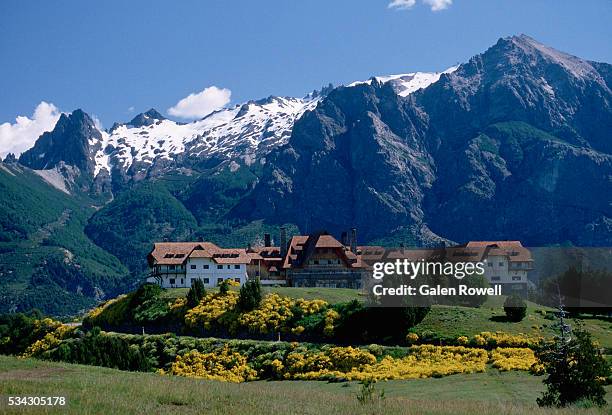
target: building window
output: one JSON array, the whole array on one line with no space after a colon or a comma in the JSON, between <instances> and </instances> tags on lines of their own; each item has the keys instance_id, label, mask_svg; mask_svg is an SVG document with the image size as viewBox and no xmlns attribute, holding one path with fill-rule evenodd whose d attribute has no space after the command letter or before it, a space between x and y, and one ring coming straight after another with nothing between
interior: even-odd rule
<instances>
[{"instance_id":1,"label":"building window","mask_svg":"<svg viewBox=\"0 0 612 415\"><path fill-rule=\"evenodd\" d=\"M240 269L240 265L234 265L235 270L236 269Z\"/></svg>"},{"instance_id":2,"label":"building window","mask_svg":"<svg viewBox=\"0 0 612 415\"><path fill-rule=\"evenodd\" d=\"M319 264L319 260L313 260L313 262L316 266L317 265Z\"/></svg>"},{"instance_id":3,"label":"building window","mask_svg":"<svg viewBox=\"0 0 612 415\"><path fill-rule=\"evenodd\" d=\"M502 279L498 276L493 276L492 278L491 276L491 281L499 281Z\"/></svg>"},{"instance_id":4,"label":"building window","mask_svg":"<svg viewBox=\"0 0 612 415\"><path fill-rule=\"evenodd\" d=\"M489 267L493 267L494 264L490 262L488 264Z\"/></svg>"},{"instance_id":5,"label":"building window","mask_svg":"<svg viewBox=\"0 0 612 415\"><path fill-rule=\"evenodd\" d=\"M206 265L203 265L203 269L209 269L209 265L208 264L204 264Z\"/></svg>"},{"instance_id":6,"label":"building window","mask_svg":"<svg viewBox=\"0 0 612 415\"><path fill-rule=\"evenodd\" d=\"M231 266L229 265L227 265L227 269L231 269Z\"/></svg>"},{"instance_id":7,"label":"building window","mask_svg":"<svg viewBox=\"0 0 612 415\"><path fill-rule=\"evenodd\" d=\"M499 262L498 264L499 266L503 266L505 264L503 262Z\"/></svg>"},{"instance_id":8,"label":"building window","mask_svg":"<svg viewBox=\"0 0 612 415\"><path fill-rule=\"evenodd\" d=\"M514 281L521 281L521 276L513 276L512 279Z\"/></svg>"},{"instance_id":9,"label":"building window","mask_svg":"<svg viewBox=\"0 0 612 415\"><path fill-rule=\"evenodd\" d=\"M175 280L174 278L170 278L169 281L171 285L174 285L175 284Z\"/></svg>"},{"instance_id":10,"label":"building window","mask_svg":"<svg viewBox=\"0 0 612 415\"><path fill-rule=\"evenodd\" d=\"M221 265L217 265L217 269L223 269L223 266Z\"/></svg>"},{"instance_id":11,"label":"building window","mask_svg":"<svg viewBox=\"0 0 612 415\"><path fill-rule=\"evenodd\" d=\"M185 279L181 278L181 285L184 285L184 280Z\"/></svg>"},{"instance_id":12,"label":"building window","mask_svg":"<svg viewBox=\"0 0 612 415\"><path fill-rule=\"evenodd\" d=\"M235 278L234 281L238 283L240 283L240 281L241 283L240 278Z\"/></svg>"},{"instance_id":13,"label":"building window","mask_svg":"<svg viewBox=\"0 0 612 415\"><path fill-rule=\"evenodd\" d=\"M204 284L209 284L209 278L204 278L203 280Z\"/></svg>"},{"instance_id":14,"label":"building window","mask_svg":"<svg viewBox=\"0 0 612 415\"><path fill-rule=\"evenodd\" d=\"M217 278L217 283L219 284L223 282L223 278Z\"/></svg>"},{"instance_id":15,"label":"building window","mask_svg":"<svg viewBox=\"0 0 612 415\"><path fill-rule=\"evenodd\" d=\"M196 269L197 267L197 266L192 264L191 266L190 264L190 268L192 269Z\"/></svg>"},{"instance_id":16,"label":"building window","mask_svg":"<svg viewBox=\"0 0 612 415\"><path fill-rule=\"evenodd\" d=\"M171 270L175 270L176 266L174 265L170 265L169 268Z\"/></svg>"}]
</instances>

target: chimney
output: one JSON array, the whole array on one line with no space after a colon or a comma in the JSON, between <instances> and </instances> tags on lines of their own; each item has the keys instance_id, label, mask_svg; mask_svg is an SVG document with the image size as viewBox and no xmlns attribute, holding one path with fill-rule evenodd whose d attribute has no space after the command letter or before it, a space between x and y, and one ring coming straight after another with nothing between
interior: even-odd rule
<instances>
[{"instance_id":1,"label":"chimney","mask_svg":"<svg viewBox=\"0 0 612 415\"><path fill-rule=\"evenodd\" d=\"M264 234L264 246L266 247L270 247L271 245L271 237L269 233L265 233L267 234Z\"/></svg>"},{"instance_id":2,"label":"chimney","mask_svg":"<svg viewBox=\"0 0 612 415\"><path fill-rule=\"evenodd\" d=\"M341 241L342 245L347 246L349 245L348 240L348 233L345 231L344 230L341 234Z\"/></svg>"},{"instance_id":3,"label":"chimney","mask_svg":"<svg viewBox=\"0 0 612 415\"><path fill-rule=\"evenodd\" d=\"M356 232L357 232L356 228L352 228L351 231L351 238L350 243L351 247L351 251L356 254L357 253L357 249Z\"/></svg>"},{"instance_id":4,"label":"chimney","mask_svg":"<svg viewBox=\"0 0 612 415\"><path fill-rule=\"evenodd\" d=\"M281 258L285 258L287 251L287 240L286 229L283 225L280 228L280 250Z\"/></svg>"}]
</instances>

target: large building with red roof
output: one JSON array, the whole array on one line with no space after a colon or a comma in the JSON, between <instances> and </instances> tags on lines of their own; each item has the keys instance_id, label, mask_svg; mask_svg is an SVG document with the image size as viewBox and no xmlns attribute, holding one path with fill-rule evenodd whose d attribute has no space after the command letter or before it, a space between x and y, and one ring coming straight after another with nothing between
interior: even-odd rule
<instances>
[{"instance_id":1,"label":"large building with red roof","mask_svg":"<svg viewBox=\"0 0 612 415\"><path fill-rule=\"evenodd\" d=\"M221 248L211 242L168 242L156 243L148 258L151 273L148 280L164 287L190 287L194 280L199 279L208 287L217 286L221 281L230 280L243 284L248 278L259 279L262 285L283 285L297 287L360 288L364 278L368 276L374 262L406 259L413 262L423 260L438 262L481 262L485 264L485 275L491 286L501 285L503 293L526 293L528 285L528 272L534 268L531 252L518 241L473 241L460 246L431 249L392 249L375 246L357 246L355 229L349 234L344 232L340 241L324 231L309 235L297 235L287 238L284 228L281 228L279 246L272 246L270 234L264 235L264 246L231 249Z\"/></svg>"}]
</instances>

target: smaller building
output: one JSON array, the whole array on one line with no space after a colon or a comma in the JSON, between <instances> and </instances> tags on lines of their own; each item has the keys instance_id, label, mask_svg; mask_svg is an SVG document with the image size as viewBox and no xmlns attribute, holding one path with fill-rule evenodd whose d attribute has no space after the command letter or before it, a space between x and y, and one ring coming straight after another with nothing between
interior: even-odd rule
<instances>
[{"instance_id":1,"label":"smaller building","mask_svg":"<svg viewBox=\"0 0 612 415\"><path fill-rule=\"evenodd\" d=\"M287 281L282 270L283 259L281 255L280 247L275 247L267 245L262 247L251 247L247 249L247 255L249 255L251 261L247 268L247 272L250 279L259 279L262 285L286 285Z\"/></svg>"},{"instance_id":2,"label":"smaller building","mask_svg":"<svg viewBox=\"0 0 612 415\"><path fill-rule=\"evenodd\" d=\"M242 285L247 279L247 265L252 261L245 249L225 249L209 242L162 242L154 244L154 248L148 256L148 262L151 271L147 281L156 283L165 288L173 288L190 287L196 279L200 279L206 287L214 287L224 280L232 280Z\"/></svg>"},{"instance_id":3,"label":"smaller building","mask_svg":"<svg viewBox=\"0 0 612 415\"><path fill-rule=\"evenodd\" d=\"M465 246L468 251L476 253L477 260L485 263L485 275L491 286L501 285L503 294L508 295L515 293L526 296L529 283L528 278L529 271L533 270L533 258L531 252L522 245L520 241L470 241Z\"/></svg>"}]
</instances>

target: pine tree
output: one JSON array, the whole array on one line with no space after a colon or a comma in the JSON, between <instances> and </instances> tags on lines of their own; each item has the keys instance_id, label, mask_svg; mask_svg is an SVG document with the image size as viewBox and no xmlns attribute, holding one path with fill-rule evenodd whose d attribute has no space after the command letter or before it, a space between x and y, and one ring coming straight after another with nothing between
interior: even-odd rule
<instances>
[{"instance_id":1,"label":"pine tree","mask_svg":"<svg viewBox=\"0 0 612 415\"><path fill-rule=\"evenodd\" d=\"M589 333L580 329L572 330L566 319L567 315L563 303L559 300L556 326L560 332L553 341L546 344L537 352L537 356L544 366L548 377L544 380L547 390L536 402L541 406L554 406L563 407L581 401L589 401L598 406L606 405L603 383L610 374L610 366L603 357L600 351L593 342Z\"/></svg>"},{"instance_id":2,"label":"pine tree","mask_svg":"<svg viewBox=\"0 0 612 415\"><path fill-rule=\"evenodd\" d=\"M250 311L256 308L260 305L262 298L261 289L261 285L258 279L253 279L248 281L241 287L238 302L238 307L241 311L246 312Z\"/></svg>"},{"instance_id":3,"label":"pine tree","mask_svg":"<svg viewBox=\"0 0 612 415\"><path fill-rule=\"evenodd\" d=\"M203 282L197 278L193 283L187 295L187 304L189 308L195 307L199 304L201 300L206 294L205 288Z\"/></svg>"}]
</instances>

